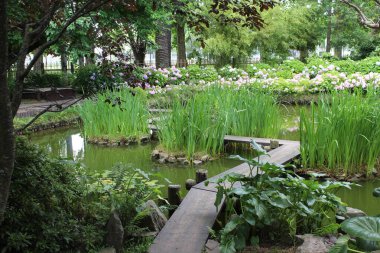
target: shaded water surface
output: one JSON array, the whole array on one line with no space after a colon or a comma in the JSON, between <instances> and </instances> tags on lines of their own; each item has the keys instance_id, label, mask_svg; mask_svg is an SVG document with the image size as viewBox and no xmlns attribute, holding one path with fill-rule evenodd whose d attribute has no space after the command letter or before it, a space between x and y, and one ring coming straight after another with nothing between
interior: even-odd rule
<instances>
[{"instance_id":1,"label":"shaded water surface","mask_svg":"<svg viewBox=\"0 0 380 253\"><path fill-rule=\"evenodd\" d=\"M190 178L194 179L196 169L201 168L207 169L210 177L216 175L241 163L239 161L223 158L210 162L195 168L176 165L161 165L151 160L150 155L153 150L158 143L154 143L145 145L136 145L128 147L103 147L86 143L79 129L67 129L69 130L50 131L39 134L35 134L30 137L33 142L44 149L54 158L61 158L75 161L83 164L89 174L100 173L110 169L114 165L118 163L129 164L133 167L138 168L151 173L159 173L162 177L166 178L172 183L182 185L182 195L187 194L184 185L185 180ZM380 198L376 198L372 196L373 189L380 186L380 180L362 182L360 187L355 187L351 190L341 190L337 193L349 206L360 209L371 215L380 214ZM242 154L239 152L243 157L252 156L252 154L246 153ZM298 133L294 133L291 139L296 139ZM161 183L168 184L165 180L160 179ZM298 119L294 118L289 121L293 122ZM232 155L238 152L231 152Z\"/></svg>"}]
</instances>

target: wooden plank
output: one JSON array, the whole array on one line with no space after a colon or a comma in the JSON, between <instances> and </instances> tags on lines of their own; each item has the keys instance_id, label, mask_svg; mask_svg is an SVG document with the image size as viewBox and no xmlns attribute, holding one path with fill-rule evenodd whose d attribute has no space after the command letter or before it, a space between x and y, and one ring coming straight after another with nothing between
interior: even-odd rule
<instances>
[{"instance_id":1,"label":"wooden plank","mask_svg":"<svg viewBox=\"0 0 380 253\"><path fill-rule=\"evenodd\" d=\"M284 140L275 139L263 138L257 138L249 137L237 136L227 135L224 137L224 141L229 142L234 142L249 143L253 140L259 144L264 145L269 145L270 141L273 140L279 141L279 144L282 145L288 144L293 145L293 144L295 145L300 142L296 141Z\"/></svg>"},{"instance_id":2,"label":"wooden plank","mask_svg":"<svg viewBox=\"0 0 380 253\"><path fill-rule=\"evenodd\" d=\"M299 144L293 145L284 145L267 153L271 156L262 156L260 159L261 162L267 162L279 164L285 164L290 161L296 157L300 155L299 148ZM250 171L249 165L246 163L242 164L221 173L209 179L209 181L217 180L219 178L231 173L236 173L246 175L248 175ZM206 186L203 182L194 186L192 188L216 192L215 183L210 183Z\"/></svg>"},{"instance_id":3,"label":"wooden plank","mask_svg":"<svg viewBox=\"0 0 380 253\"><path fill-rule=\"evenodd\" d=\"M150 253L200 253L202 250L208 238L209 234L208 227L212 227L218 214L218 213L214 204L216 193L197 189L191 189L185 198L161 231L155 239L149 250Z\"/></svg>"}]
</instances>

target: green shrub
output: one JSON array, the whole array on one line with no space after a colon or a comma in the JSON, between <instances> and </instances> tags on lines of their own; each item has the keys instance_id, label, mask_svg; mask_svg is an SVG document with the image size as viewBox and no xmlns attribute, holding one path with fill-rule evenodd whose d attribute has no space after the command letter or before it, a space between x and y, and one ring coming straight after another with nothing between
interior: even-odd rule
<instances>
[{"instance_id":1,"label":"green shrub","mask_svg":"<svg viewBox=\"0 0 380 253\"><path fill-rule=\"evenodd\" d=\"M77 75L76 76L72 84L72 86L77 92L81 92L86 95L94 93L100 90L105 87L106 84L104 78L100 75L100 71L98 66L94 65L87 65L78 69L75 75Z\"/></svg>"},{"instance_id":2,"label":"green shrub","mask_svg":"<svg viewBox=\"0 0 380 253\"><path fill-rule=\"evenodd\" d=\"M130 236L145 229L139 226L141 218L146 215L142 208L144 203L149 199L156 200L161 193L156 180L151 180L148 174L140 170L120 165L116 166L102 175L84 175L80 168L71 164L49 158L45 152L30 144L24 139L17 139L16 144L16 162L11 184L11 188L4 222L0 228L0 251L5 252L98 252L100 248L104 248L105 225L112 211L118 212L125 231L125 245L127 249L133 245L134 252L145 252L148 242L135 240Z\"/></svg>"},{"instance_id":3,"label":"green shrub","mask_svg":"<svg viewBox=\"0 0 380 253\"><path fill-rule=\"evenodd\" d=\"M218 78L218 72L216 71L214 67L201 67L198 65L191 65L187 67L187 68L189 76L192 82L196 83L201 80L208 82L216 81Z\"/></svg>"},{"instance_id":4,"label":"green shrub","mask_svg":"<svg viewBox=\"0 0 380 253\"><path fill-rule=\"evenodd\" d=\"M250 77L254 77L257 72L261 70L268 70L272 68L269 64L261 63L255 63L257 64L249 65L247 66L247 70L246 70L248 74Z\"/></svg>"},{"instance_id":5,"label":"green shrub","mask_svg":"<svg viewBox=\"0 0 380 253\"><path fill-rule=\"evenodd\" d=\"M25 81L25 88L39 88L58 87L62 87L66 86L64 78L62 74L53 74L45 73L31 72L27 77Z\"/></svg>"},{"instance_id":6,"label":"green shrub","mask_svg":"<svg viewBox=\"0 0 380 253\"><path fill-rule=\"evenodd\" d=\"M352 60L341 60L339 61L335 61L334 64L340 72L343 72L348 74L352 74L358 72L359 72L358 66L358 62L356 62Z\"/></svg>"},{"instance_id":7,"label":"green shrub","mask_svg":"<svg viewBox=\"0 0 380 253\"><path fill-rule=\"evenodd\" d=\"M378 73L380 72L380 57L369 57L357 62L357 72L360 72L364 74L367 74L371 72Z\"/></svg>"},{"instance_id":8,"label":"green shrub","mask_svg":"<svg viewBox=\"0 0 380 253\"><path fill-rule=\"evenodd\" d=\"M305 64L302 62L298 60L287 60L283 62L279 67L280 70L289 70L293 73L299 74L297 73L302 73L305 67Z\"/></svg>"},{"instance_id":9,"label":"green shrub","mask_svg":"<svg viewBox=\"0 0 380 253\"><path fill-rule=\"evenodd\" d=\"M49 159L45 153L21 139L16 141L16 162L11 184L11 188L5 220L0 229L0 246L11 252L60 252L71 249L88 252L98 246L104 235L104 231L100 229L106 221L101 209L93 213L94 208L84 202L85 186L78 181L74 168L61 162Z\"/></svg>"}]
</instances>

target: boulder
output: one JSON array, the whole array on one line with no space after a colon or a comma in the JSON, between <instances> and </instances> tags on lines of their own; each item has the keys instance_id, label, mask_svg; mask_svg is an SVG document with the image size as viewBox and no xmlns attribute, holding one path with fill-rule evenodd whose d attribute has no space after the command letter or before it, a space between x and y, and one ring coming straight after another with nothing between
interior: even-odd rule
<instances>
[{"instance_id":1,"label":"boulder","mask_svg":"<svg viewBox=\"0 0 380 253\"><path fill-rule=\"evenodd\" d=\"M367 216L362 210L350 207L347 207L347 211L344 216L346 216L344 217L348 219L351 218L358 217Z\"/></svg>"},{"instance_id":2,"label":"boulder","mask_svg":"<svg viewBox=\"0 0 380 253\"><path fill-rule=\"evenodd\" d=\"M153 150L152 155L151 153L151 157L155 159L159 159L160 155L160 152L157 150Z\"/></svg>"},{"instance_id":3,"label":"boulder","mask_svg":"<svg viewBox=\"0 0 380 253\"><path fill-rule=\"evenodd\" d=\"M142 136L140 139L140 143L148 143L150 140L150 136Z\"/></svg>"},{"instance_id":4,"label":"boulder","mask_svg":"<svg viewBox=\"0 0 380 253\"><path fill-rule=\"evenodd\" d=\"M296 253L328 253L331 246L327 239L322 237L317 236L310 234L307 234L303 235L297 235L296 237L301 240L302 244L298 247L297 248Z\"/></svg>"},{"instance_id":5,"label":"boulder","mask_svg":"<svg viewBox=\"0 0 380 253\"><path fill-rule=\"evenodd\" d=\"M166 159L165 158L161 158L157 161L161 164L165 164L166 163Z\"/></svg>"},{"instance_id":6,"label":"boulder","mask_svg":"<svg viewBox=\"0 0 380 253\"><path fill-rule=\"evenodd\" d=\"M168 156L170 157L166 160L170 163L176 163L177 161L177 159L173 156Z\"/></svg>"},{"instance_id":7,"label":"boulder","mask_svg":"<svg viewBox=\"0 0 380 253\"><path fill-rule=\"evenodd\" d=\"M165 225L167 221L166 217L161 211L157 205L153 200L149 200L145 203L144 207L144 211L148 213L147 214L140 222L140 226L146 228L150 231L158 233Z\"/></svg>"},{"instance_id":8,"label":"boulder","mask_svg":"<svg viewBox=\"0 0 380 253\"><path fill-rule=\"evenodd\" d=\"M121 221L119 216L116 212L112 212L112 213L108 221L106 226L107 232L106 241L107 245L113 247L116 251L117 252L122 252L123 241L124 235L124 229Z\"/></svg>"},{"instance_id":9,"label":"boulder","mask_svg":"<svg viewBox=\"0 0 380 253\"><path fill-rule=\"evenodd\" d=\"M209 161L210 157L209 155L205 155L201 157L201 161L204 162L205 162Z\"/></svg>"},{"instance_id":10,"label":"boulder","mask_svg":"<svg viewBox=\"0 0 380 253\"><path fill-rule=\"evenodd\" d=\"M214 240L209 239L206 243L205 248L205 252L210 253L220 253L220 251L219 242L218 242Z\"/></svg>"},{"instance_id":11,"label":"boulder","mask_svg":"<svg viewBox=\"0 0 380 253\"><path fill-rule=\"evenodd\" d=\"M159 154L159 158L162 159L168 160L167 159L169 158L169 154L163 152Z\"/></svg>"}]
</instances>

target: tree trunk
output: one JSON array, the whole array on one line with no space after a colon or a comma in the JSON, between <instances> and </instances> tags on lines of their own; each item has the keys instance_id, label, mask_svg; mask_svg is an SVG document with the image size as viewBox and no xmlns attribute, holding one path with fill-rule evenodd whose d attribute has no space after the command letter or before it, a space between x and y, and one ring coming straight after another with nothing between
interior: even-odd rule
<instances>
[{"instance_id":1,"label":"tree trunk","mask_svg":"<svg viewBox=\"0 0 380 253\"><path fill-rule=\"evenodd\" d=\"M85 57L84 56L80 56L79 59L79 66L80 68L84 66L85 61Z\"/></svg>"},{"instance_id":2,"label":"tree trunk","mask_svg":"<svg viewBox=\"0 0 380 253\"><path fill-rule=\"evenodd\" d=\"M158 48L157 47L156 54L156 68L163 68L170 67L171 65L171 32L170 27L166 26L161 29L161 32L157 33L156 36L155 40Z\"/></svg>"},{"instance_id":3,"label":"tree trunk","mask_svg":"<svg viewBox=\"0 0 380 253\"><path fill-rule=\"evenodd\" d=\"M335 47L334 48L334 56L338 58L338 59L342 59L343 55L343 48L341 46L337 46Z\"/></svg>"},{"instance_id":4,"label":"tree trunk","mask_svg":"<svg viewBox=\"0 0 380 253\"><path fill-rule=\"evenodd\" d=\"M44 66L43 55L41 55L37 60L34 66L34 69L33 67L34 72L36 72L40 74L44 73ZM38 50L37 48L36 52Z\"/></svg>"},{"instance_id":5,"label":"tree trunk","mask_svg":"<svg viewBox=\"0 0 380 253\"><path fill-rule=\"evenodd\" d=\"M61 48L60 46L61 62L61 69L63 74L64 82L65 85L68 85L68 69L67 62L68 62L66 49L63 45Z\"/></svg>"},{"instance_id":6,"label":"tree trunk","mask_svg":"<svg viewBox=\"0 0 380 253\"><path fill-rule=\"evenodd\" d=\"M330 53L331 49L331 43L332 27L332 6L329 6L328 13L328 22L326 38L326 52L329 53Z\"/></svg>"},{"instance_id":7,"label":"tree trunk","mask_svg":"<svg viewBox=\"0 0 380 253\"><path fill-rule=\"evenodd\" d=\"M185 34L185 29L184 25L179 22L178 21L176 25L177 33L177 67L186 67L187 65L186 51Z\"/></svg>"},{"instance_id":8,"label":"tree trunk","mask_svg":"<svg viewBox=\"0 0 380 253\"><path fill-rule=\"evenodd\" d=\"M308 50L300 50L300 61L305 62L306 62L306 58L308 57Z\"/></svg>"},{"instance_id":9,"label":"tree trunk","mask_svg":"<svg viewBox=\"0 0 380 253\"><path fill-rule=\"evenodd\" d=\"M145 65L146 46L146 45L144 42L142 46L142 44L132 46L133 55L134 57L134 61L135 65L140 66L142 66L141 67Z\"/></svg>"},{"instance_id":10,"label":"tree trunk","mask_svg":"<svg viewBox=\"0 0 380 253\"><path fill-rule=\"evenodd\" d=\"M0 0L0 31L2 31L0 34L0 226L4 220L4 218L9 194L10 184L14 166L15 154L15 149L13 125L13 121L11 107L10 95L7 80L7 64L8 60L7 33L7 0Z\"/></svg>"}]
</instances>

